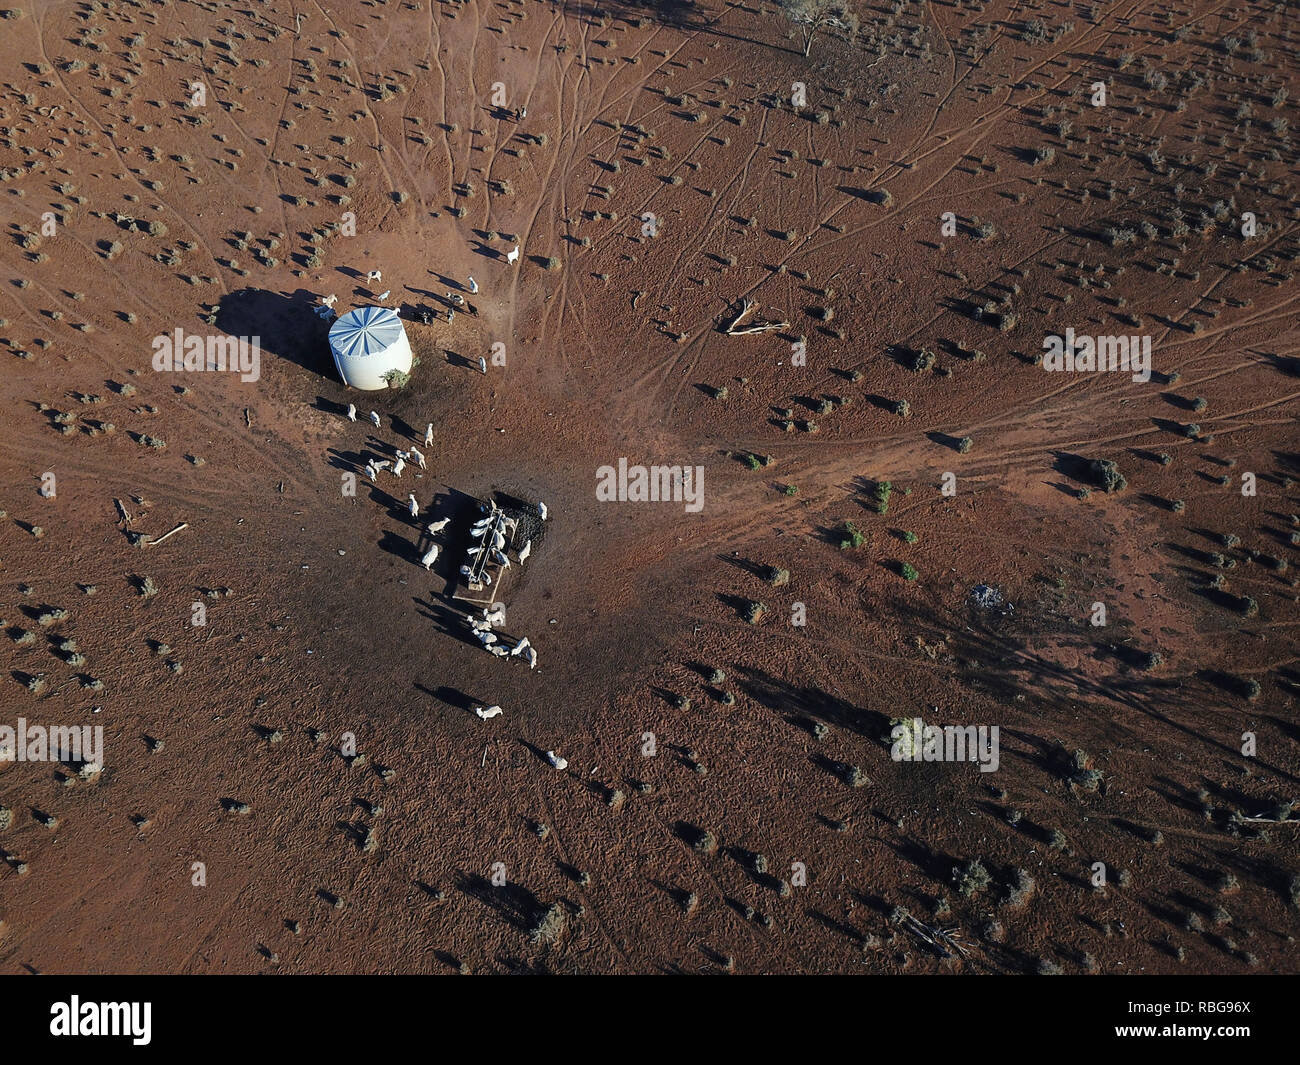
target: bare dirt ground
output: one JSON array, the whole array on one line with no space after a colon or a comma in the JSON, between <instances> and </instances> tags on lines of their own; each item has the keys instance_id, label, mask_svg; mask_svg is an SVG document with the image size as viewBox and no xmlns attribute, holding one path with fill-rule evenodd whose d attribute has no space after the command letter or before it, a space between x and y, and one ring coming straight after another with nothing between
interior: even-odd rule
<instances>
[{"instance_id":1,"label":"bare dirt ground","mask_svg":"<svg viewBox=\"0 0 1300 1065\"><path fill-rule=\"evenodd\" d=\"M0 46L1 362L0 721L104 726L103 771L56 763L0 763L0 969L10 972L1295 972L1300 866L1289 802L1300 797L1297 394L1296 30L1282 3L867 2L802 53L796 27L771 4L561 5L537 2L10 2ZM426 574L408 491L437 516L468 494L547 502L545 533L506 587L510 631L531 637L539 668L483 653L448 598L460 559L450 547ZM420 359L405 389L360 395L339 385L313 304L332 293L343 311L388 289ZM890 760L891 720L999 726L1000 768ZM1049 373L1037 363L1045 336L1066 330L1151 337L1156 374ZM596 468L618 461L704 466L705 507L596 501ZM151 339L174 331L261 337L260 378L153 370ZM368 460L417 443L430 466L343 491ZM784 328L742 337L721 331L743 298ZM444 311L473 274L478 316ZM1094 459L1117 462L1127 487L1095 485ZM506 363L476 370L498 342Z\"/></svg>"}]
</instances>

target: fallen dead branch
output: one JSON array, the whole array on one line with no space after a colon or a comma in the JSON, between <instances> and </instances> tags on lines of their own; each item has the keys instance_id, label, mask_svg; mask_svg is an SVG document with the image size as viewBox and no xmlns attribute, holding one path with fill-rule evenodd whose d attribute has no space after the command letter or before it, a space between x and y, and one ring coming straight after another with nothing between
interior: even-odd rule
<instances>
[{"instance_id":1,"label":"fallen dead branch","mask_svg":"<svg viewBox=\"0 0 1300 1065\"><path fill-rule=\"evenodd\" d=\"M783 321L764 321L755 323L745 328L728 330L729 335L739 336L756 334L770 331L787 329L790 323Z\"/></svg>"},{"instance_id":2,"label":"fallen dead branch","mask_svg":"<svg viewBox=\"0 0 1300 1065\"><path fill-rule=\"evenodd\" d=\"M1292 816L1296 808L1300 804L1300 800L1292 799L1280 802L1267 812L1256 816L1249 816L1236 812L1232 816L1233 822L1241 824L1284 824L1291 825L1300 824L1300 819L1296 819Z\"/></svg>"},{"instance_id":3,"label":"fallen dead branch","mask_svg":"<svg viewBox=\"0 0 1300 1065\"><path fill-rule=\"evenodd\" d=\"M188 527L188 522L182 522L160 537L145 542L142 546L153 546L163 542L176 533Z\"/></svg>"},{"instance_id":4,"label":"fallen dead branch","mask_svg":"<svg viewBox=\"0 0 1300 1065\"><path fill-rule=\"evenodd\" d=\"M960 934L956 928L942 929L929 927L908 913L902 917L902 926L937 952L940 956L949 957L956 955L965 958L969 955L964 945L957 941Z\"/></svg>"},{"instance_id":5,"label":"fallen dead branch","mask_svg":"<svg viewBox=\"0 0 1300 1065\"><path fill-rule=\"evenodd\" d=\"M741 322L749 316L756 308L757 304L752 300L745 298L741 302L739 311L733 316L729 322L722 326L722 330L725 334L735 336L750 335L788 328L788 322L780 322L760 319L742 327Z\"/></svg>"}]
</instances>

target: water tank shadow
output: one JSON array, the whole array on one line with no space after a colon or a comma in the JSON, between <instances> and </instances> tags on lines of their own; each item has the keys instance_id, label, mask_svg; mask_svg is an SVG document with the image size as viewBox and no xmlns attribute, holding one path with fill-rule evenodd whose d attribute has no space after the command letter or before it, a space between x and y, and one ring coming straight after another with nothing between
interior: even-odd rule
<instances>
[{"instance_id":1,"label":"water tank shadow","mask_svg":"<svg viewBox=\"0 0 1300 1065\"><path fill-rule=\"evenodd\" d=\"M285 359L311 372L337 380L328 340L329 324L316 314L318 295L303 288L291 293L252 288L245 288L226 295L218 307L216 327L230 335L240 337L259 337L261 353Z\"/></svg>"}]
</instances>

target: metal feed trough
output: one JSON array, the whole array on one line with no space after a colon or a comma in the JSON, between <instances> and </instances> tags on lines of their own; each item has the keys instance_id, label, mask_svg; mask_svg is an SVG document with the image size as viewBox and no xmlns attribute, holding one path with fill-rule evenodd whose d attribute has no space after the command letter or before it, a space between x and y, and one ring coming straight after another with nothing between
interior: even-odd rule
<instances>
[{"instance_id":1,"label":"metal feed trough","mask_svg":"<svg viewBox=\"0 0 1300 1065\"><path fill-rule=\"evenodd\" d=\"M478 539L470 538L470 550L483 544L488 548L472 556L467 552L469 575L462 574L454 598L480 605L491 605L498 593L503 566L491 560L492 547L498 534L505 537L503 552L510 548L514 530L507 532L508 515L493 503L480 500L480 513L486 512L493 519L484 536Z\"/></svg>"}]
</instances>

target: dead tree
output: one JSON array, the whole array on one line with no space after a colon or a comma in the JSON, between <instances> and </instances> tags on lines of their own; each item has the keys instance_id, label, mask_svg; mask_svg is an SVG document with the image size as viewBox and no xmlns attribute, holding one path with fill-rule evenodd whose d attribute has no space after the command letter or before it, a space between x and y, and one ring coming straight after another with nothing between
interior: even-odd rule
<instances>
[{"instance_id":1,"label":"dead tree","mask_svg":"<svg viewBox=\"0 0 1300 1065\"><path fill-rule=\"evenodd\" d=\"M830 27L852 31L856 29L856 17L841 3L836 0L784 0L782 6L788 18L798 26L802 40L802 52L805 57L809 56L814 38L820 30Z\"/></svg>"}]
</instances>

